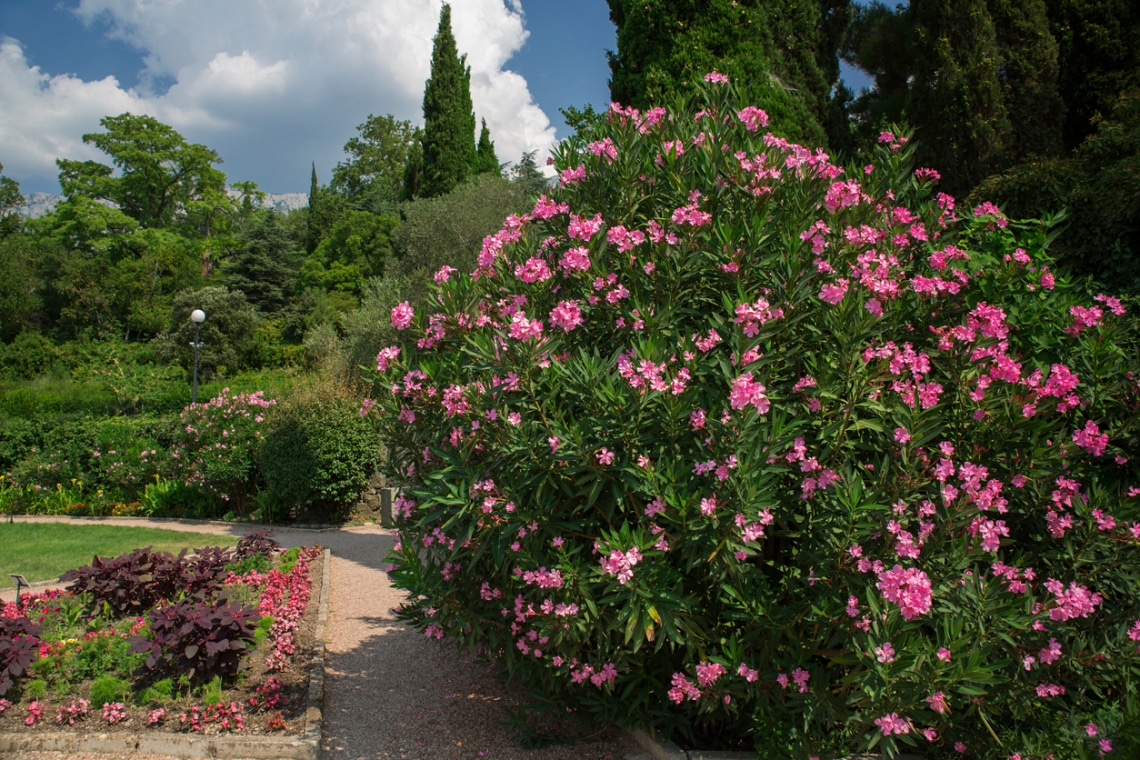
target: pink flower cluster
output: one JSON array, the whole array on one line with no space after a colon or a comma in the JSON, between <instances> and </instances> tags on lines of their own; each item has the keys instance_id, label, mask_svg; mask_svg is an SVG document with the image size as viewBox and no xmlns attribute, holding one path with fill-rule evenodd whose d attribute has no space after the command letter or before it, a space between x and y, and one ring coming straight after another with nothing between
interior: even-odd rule
<instances>
[{"instance_id":1,"label":"pink flower cluster","mask_svg":"<svg viewBox=\"0 0 1140 760\"><path fill-rule=\"evenodd\" d=\"M929 612L932 605L932 587L928 576L918 568L903 568L897 564L892 569L879 572L877 586L885 600L898 605L904 619L911 620Z\"/></svg>"},{"instance_id":2,"label":"pink flower cluster","mask_svg":"<svg viewBox=\"0 0 1140 760\"><path fill-rule=\"evenodd\" d=\"M269 670L282 670L286 666L288 656L294 653L294 633L307 608L311 589L311 580L309 572L309 564L321 551L319 547L305 547L300 552L296 563L287 575L276 570L269 571L267 585L259 601L258 612L262 615L272 615L274 620L268 636L273 643L273 651L266 660Z\"/></svg>"},{"instance_id":3,"label":"pink flower cluster","mask_svg":"<svg viewBox=\"0 0 1140 760\"><path fill-rule=\"evenodd\" d=\"M600 560L605 575L616 575L620 584L625 585L633 576L633 568L643 557L636 546L623 553L617 550L612 550L608 556Z\"/></svg>"}]
</instances>

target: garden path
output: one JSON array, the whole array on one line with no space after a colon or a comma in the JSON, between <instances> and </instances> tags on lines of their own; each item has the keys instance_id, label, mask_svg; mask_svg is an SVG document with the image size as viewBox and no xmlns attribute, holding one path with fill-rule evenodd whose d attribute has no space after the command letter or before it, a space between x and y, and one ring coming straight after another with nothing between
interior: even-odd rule
<instances>
[{"instance_id":1,"label":"garden path","mask_svg":"<svg viewBox=\"0 0 1140 760\"><path fill-rule=\"evenodd\" d=\"M329 623L326 632L326 667L323 756L328 760L408 758L418 760L510 760L516 758L531 760L612 760L639 752L639 746L611 729L586 742L531 750L521 750L511 728L500 724L511 710L527 704L527 694L502 683L486 667L436 644L397 620L391 610L402 602L403 594L392 586L383 568L385 555L394 543L387 529L369 524L338 529L303 529L275 527L275 538L285 547L318 543L332 550ZM262 526L202 521L116 518L71 518L17 517L24 520L144 526L237 536ZM107 760L107 756L27 752L5 760ZM133 753L118 760L168 760L162 757ZM5 590L0 596L10 600L13 591Z\"/></svg>"}]
</instances>

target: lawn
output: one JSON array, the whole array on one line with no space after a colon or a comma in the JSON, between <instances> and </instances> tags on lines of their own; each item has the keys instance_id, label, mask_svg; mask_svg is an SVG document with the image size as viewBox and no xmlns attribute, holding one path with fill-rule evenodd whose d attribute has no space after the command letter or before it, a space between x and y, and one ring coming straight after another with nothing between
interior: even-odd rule
<instances>
[{"instance_id":1,"label":"lawn","mask_svg":"<svg viewBox=\"0 0 1140 760\"><path fill-rule=\"evenodd\" d=\"M155 551L168 551L176 554L180 549L208 546L233 546L239 538L231 536L183 532L151 528L124 527L105 525L81 525L46 523L0 523L0 588L15 587L9 573L19 573L32 582L55 579L65 571L91 563L93 556L115 557L141 547L152 546Z\"/></svg>"}]
</instances>

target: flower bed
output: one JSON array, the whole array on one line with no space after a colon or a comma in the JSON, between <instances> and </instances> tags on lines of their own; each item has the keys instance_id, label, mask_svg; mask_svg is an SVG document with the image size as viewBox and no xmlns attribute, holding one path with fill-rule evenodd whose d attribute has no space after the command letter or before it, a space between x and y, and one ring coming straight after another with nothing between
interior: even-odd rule
<instances>
[{"instance_id":1,"label":"flower bed","mask_svg":"<svg viewBox=\"0 0 1140 760\"><path fill-rule=\"evenodd\" d=\"M0 732L181 732L193 734L294 734L302 731L309 683L307 654L314 644L315 609L310 613L310 593L319 570L320 546L281 551L264 531L243 539L236 549L200 548L191 556L136 551L113 559L101 559L63 576L73 581L70 588L25 596L19 606L11 602L0 605Z\"/></svg>"}]
</instances>

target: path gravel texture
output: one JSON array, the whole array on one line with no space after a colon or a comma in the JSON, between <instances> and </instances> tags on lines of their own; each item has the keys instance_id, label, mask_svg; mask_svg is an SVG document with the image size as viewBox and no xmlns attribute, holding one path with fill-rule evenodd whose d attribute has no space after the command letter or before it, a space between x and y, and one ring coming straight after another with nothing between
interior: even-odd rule
<instances>
[{"instance_id":1,"label":"path gravel texture","mask_svg":"<svg viewBox=\"0 0 1140 760\"><path fill-rule=\"evenodd\" d=\"M385 555L395 540L376 524L338 529L275 528L275 539L287 547L318 543L332 550L329 622L326 631L326 665L323 756L328 760L392 759L423 760L616 760L628 756L643 756L639 746L616 729L603 729L590 740L532 750L522 749L510 727L501 725L511 711L529 703L526 692L501 682L485 665L440 646L397 620L391 610L402 602L403 593L392 586L382 569ZM183 520L168 520L25 517L21 520L130 525L239 536L263 526ZM25 752L4 760L107 760L107 755L82 755L47 752ZM122 760L168 760L160 756L133 753L117 756ZM12 598L12 590L5 590L0 597Z\"/></svg>"}]
</instances>

